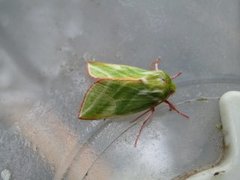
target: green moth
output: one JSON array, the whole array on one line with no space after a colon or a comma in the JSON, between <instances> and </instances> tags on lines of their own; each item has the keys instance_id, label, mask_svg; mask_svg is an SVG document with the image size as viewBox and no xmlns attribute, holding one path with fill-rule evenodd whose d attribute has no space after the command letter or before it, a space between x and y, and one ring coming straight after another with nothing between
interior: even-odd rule
<instances>
[{"instance_id":1,"label":"green moth","mask_svg":"<svg viewBox=\"0 0 240 180\"><path fill-rule=\"evenodd\" d=\"M86 93L80 109L79 118L83 120L94 120L110 118L120 116L127 115L144 111L141 115L137 117L134 121L145 115L146 115L135 142L136 145L143 128L152 115L156 106L162 103L168 104L170 109L175 111L187 118L188 116L177 110L175 106L167 100L176 90L176 85L172 80L182 73L178 73L172 77L165 72L158 69L159 59L155 63L155 70L147 70L136 67L125 65L114 64L92 61L87 62L88 74L96 80L91 86Z\"/></svg>"}]
</instances>

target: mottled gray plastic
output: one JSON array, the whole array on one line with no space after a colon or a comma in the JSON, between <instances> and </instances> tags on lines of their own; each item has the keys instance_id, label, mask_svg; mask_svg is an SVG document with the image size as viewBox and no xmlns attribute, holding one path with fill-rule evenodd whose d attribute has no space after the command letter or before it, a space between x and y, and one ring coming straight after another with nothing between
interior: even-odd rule
<instances>
[{"instance_id":1,"label":"mottled gray plastic","mask_svg":"<svg viewBox=\"0 0 240 180\"><path fill-rule=\"evenodd\" d=\"M224 149L218 103L219 97L226 91L240 89L240 17L239 12L240 5L238 0L201 0L150 0L146 1L122 0L111 1L85 0L18 0L0 0L0 161L1 178L8 178L20 180L33 179L57 180L62 179L72 180L85 179L134 180L144 179L151 180L159 179L166 180L175 178L182 179L198 171L212 166L220 160ZM88 121L81 121L77 118L81 102L86 91L93 81L87 75L85 61L93 58L97 60L113 63L126 64L148 69L153 61L160 56L161 60L160 68L172 74L181 71L182 75L176 79L177 91L170 99L176 103L178 108L189 115L191 119L186 119L174 112L169 111L167 105L161 105L157 108L152 120L143 131L137 147L133 148L134 142L142 121L133 126L130 122L137 115L127 116L112 120Z\"/></svg>"}]
</instances>

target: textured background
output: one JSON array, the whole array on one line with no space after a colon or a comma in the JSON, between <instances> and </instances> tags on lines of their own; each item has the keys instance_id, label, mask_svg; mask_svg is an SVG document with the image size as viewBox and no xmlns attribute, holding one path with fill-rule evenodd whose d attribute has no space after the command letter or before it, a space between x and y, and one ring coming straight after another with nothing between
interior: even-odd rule
<instances>
[{"instance_id":1,"label":"textured background","mask_svg":"<svg viewBox=\"0 0 240 180\"><path fill-rule=\"evenodd\" d=\"M220 121L218 106L218 97L228 90L240 90L240 82L240 30L239 11L240 5L238 0L199 0L178 0L174 1L164 0L135 1L131 0L102 1L92 0L17 0L0 0L0 145L0 172L6 169L10 172L13 179L69 179L73 180L81 178L94 179L168 179L210 166L219 160L223 149L221 132L218 128ZM150 124L144 129L137 148L132 147L141 123L128 129L132 125L128 122L136 116L125 117L111 121L81 121L77 119L80 103L86 90L92 82L86 74L85 61L91 58L107 62L132 65L148 69L151 63L159 55L162 59L160 67L171 74L182 71L183 75L176 80L178 87L177 92L172 98L179 108L190 116L190 120L185 119L173 112L169 112L164 105L159 106ZM208 100L200 101L200 97L208 97Z\"/></svg>"}]
</instances>

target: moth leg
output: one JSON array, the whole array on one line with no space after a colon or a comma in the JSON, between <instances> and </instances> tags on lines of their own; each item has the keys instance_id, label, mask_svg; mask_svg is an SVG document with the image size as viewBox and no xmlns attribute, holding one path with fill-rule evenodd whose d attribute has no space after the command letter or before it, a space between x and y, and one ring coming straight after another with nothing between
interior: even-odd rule
<instances>
[{"instance_id":1,"label":"moth leg","mask_svg":"<svg viewBox=\"0 0 240 180\"><path fill-rule=\"evenodd\" d=\"M151 116L152 116L155 109L154 110L154 106L153 108L149 109L150 110L146 112L150 112L145 118L141 127L139 131L136 139L134 145L134 147L136 147L140 136L142 131L146 124L151 118Z\"/></svg>"},{"instance_id":2,"label":"moth leg","mask_svg":"<svg viewBox=\"0 0 240 180\"><path fill-rule=\"evenodd\" d=\"M182 112L177 109L175 105L167 100L164 101L164 102L169 105L170 110L174 110L175 111L179 114L186 118L189 118L189 116Z\"/></svg>"},{"instance_id":3,"label":"moth leg","mask_svg":"<svg viewBox=\"0 0 240 180\"><path fill-rule=\"evenodd\" d=\"M151 69L155 69L153 70L158 71L159 70L160 58L159 57L155 60L154 61L151 65Z\"/></svg>"},{"instance_id":4,"label":"moth leg","mask_svg":"<svg viewBox=\"0 0 240 180\"><path fill-rule=\"evenodd\" d=\"M182 74L182 72L179 72L177 73L171 77L171 79L175 79L176 78Z\"/></svg>"},{"instance_id":5,"label":"moth leg","mask_svg":"<svg viewBox=\"0 0 240 180\"><path fill-rule=\"evenodd\" d=\"M134 119L135 120L130 121L130 123L132 123L136 121L140 118L146 114L153 109L149 109L143 113Z\"/></svg>"}]
</instances>

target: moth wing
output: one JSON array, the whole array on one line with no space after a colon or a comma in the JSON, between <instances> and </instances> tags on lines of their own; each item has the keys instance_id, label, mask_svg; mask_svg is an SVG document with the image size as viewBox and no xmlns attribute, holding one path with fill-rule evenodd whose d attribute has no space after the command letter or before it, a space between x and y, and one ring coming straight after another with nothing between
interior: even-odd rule
<instances>
[{"instance_id":1,"label":"moth wing","mask_svg":"<svg viewBox=\"0 0 240 180\"><path fill-rule=\"evenodd\" d=\"M133 81L129 80L125 81L117 80L107 80L103 79L96 82L89 89L83 101L80 112L79 117L80 119L91 120L106 118L117 116L125 115L139 112L149 108L158 104L160 99L153 95L148 93L144 84L140 81Z\"/></svg>"},{"instance_id":2,"label":"moth wing","mask_svg":"<svg viewBox=\"0 0 240 180\"><path fill-rule=\"evenodd\" d=\"M94 78L105 79L125 79L123 78L130 79L137 79L141 78L144 74L145 73L149 71L143 69L131 66L125 65L112 64L100 62L93 61L89 61L87 65L88 67L88 71L90 76Z\"/></svg>"},{"instance_id":3,"label":"moth wing","mask_svg":"<svg viewBox=\"0 0 240 180\"><path fill-rule=\"evenodd\" d=\"M97 81L89 88L85 96L81 106L79 117L81 119L88 120L92 120L99 119L111 116L114 113L116 105L114 101L111 96L108 95L112 93L111 91L113 91L108 87L103 84L99 81Z\"/></svg>"}]
</instances>

